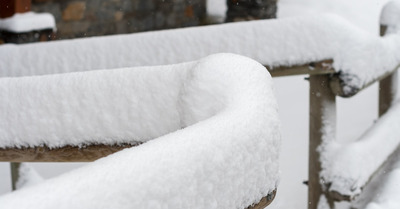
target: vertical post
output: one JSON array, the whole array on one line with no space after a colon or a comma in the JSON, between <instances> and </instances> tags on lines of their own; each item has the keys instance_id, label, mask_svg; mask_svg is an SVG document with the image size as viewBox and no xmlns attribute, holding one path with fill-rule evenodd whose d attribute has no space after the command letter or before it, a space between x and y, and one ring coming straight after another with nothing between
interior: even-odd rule
<instances>
[{"instance_id":1,"label":"vertical post","mask_svg":"<svg viewBox=\"0 0 400 209\"><path fill-rule=\"evenodd\" d=\"M329 75L314 75L309 78L310 84L310 108L309 112L310 116L309 121L309 164L308 197L308 209L317 209L322 195L325 195L321 184L321 180L319 175L321 170L320 153L318 149L323 143L323 137L327 137L325 134L332 133L333 136L328 136L334 138L336 122L336 100L335 96L332 92L329 83ZM333 202L327 196L326 199L330 208L334 208Z\"/></svg>"},{"instance_id":2,"label":"vertical post","mask_svg":"<svg viewBox=\"0 0 400 209\"><path fill-rule=\"evenodd\" d=\"M381 117L390 107L392 103L397 92L397 81L398 77L397 70L389 76L379 81L379 117ZM381 24L380 29L380 36L384 36L386 32L387 26Z\"/></svg>"},{"instance_id":3,"label":"vertical post","mask_svg":"<svg viewBox=\"0 0 400 209\"><path fill-rule=\"evenodd\" d=\"M397 71L396 71L389 76L379 81L379 117L381 117L390 107L393 101L397 91Z\"/></svg>"},{"instance_id":4,"label":"vertical post","mask_svg":"<svg viewBox=\"0 0 400 209\"><path fill-rule=\"evenodd\" d=\"M18 180L19 176L19 172L20 164L22 163L12 162L10 164L11 172L12 188L12 190L16 190L17 188L16 189L16 184Z\"/></svg>"}]
</instances>

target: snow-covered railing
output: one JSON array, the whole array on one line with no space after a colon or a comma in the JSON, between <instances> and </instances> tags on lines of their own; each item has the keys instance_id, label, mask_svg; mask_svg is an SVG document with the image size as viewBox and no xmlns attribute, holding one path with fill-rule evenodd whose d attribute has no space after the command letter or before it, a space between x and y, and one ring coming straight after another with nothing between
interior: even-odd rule
<instances>
[{"instance_id":1,"label":"snow-covered railing","mask_svg":"<svg viewBox=\"0 0 400 209\"><path fill-rule=\"evenodd\" d=\"M0 85L0 147L37 147L46 146L52 149L67 146L83 147L94 144L111 145L144 143L139 146L121 151L57 178L0 197L1 208L28 208L33 205L40 208L245 208L261 201L255 208L263 208L272 201L278 181L278 157L280 142L280 126L271 77L262 65L245 57L229 54L220 54L207 57L198 61L164 66L130 68L28 77L0 78Z\"/></svg>"},{"instance_id":2,"label":"snow-covered railing","mask_svg":"<svg viewBox=\"0 0 400 209\"><path fill-rule=\"evenodd\" d=\"M321 145L318 148L321 155L321 159L322 167L320 177L325 191L330 202L347 200L352 201L358 197L369 182L392 157L400 145L399 132L400 128L399 113L400 115L399 103L393 102L397 91L397 81L398 79L397 70L400 66L400 62L397 64L392 64L393 68L391 69L386 65L381 65L387 70L383 70L376 74L374 79L371 79L359 88L355 88L345 91L343 85L347 79L352 79L339 74L330 79L330 87L335 94L345 97L351 96L379 80L379 113L380 119L357 140L349 144L343 145L337 143L334 139L334 108L332 104L326 105L324 110L325 118L325 126L321 129L323 133ZM391 1L384 8L381 15L381 35L385 38L398 38L399 25L400 19L400 1ZM398 45L393 43L392 47L399 49ZM365 59L380 59L375 57L368 57Z\"/></svg>"},{"instance_id":3,"label":"snow-covered railing","mask_svg":"<svg viewBox=\"0 0 400 209\"><path fill-rule=\"evenodd\" d=\"M341 18L333 15L313 17L301 17L220 25L135 34L38 44L32 44L20 46L8 45L0 47L0 66L8 66L5 70L0 71L0 76L20 76L114 68L132 66L168 64L194 60L212 53L223 52L236 53L250 57L258 61L268 68L272 76L282 76L304 74L310 74L310 122L309 185L309 209L315 209L320 205L332 205L335 200L352 199L344 193L332 189L333 185L347 179L334 178L335 184L327 178L328 168L332 159L331 147L340 146L335 142L336 106L335 99L336 95L350 97L376 81L380 81L380 94L379 103L381 116L390 107L394 90L393 82L396 77L393 73L400 62L400 36L395 34L397 23L389 18L382 18L382 23L387 26L389 34L383 37L374 36L357 28ZM91 161L104 155L93 155L92 149L101 149L106 155L121 148L96 145L97 147L87 146L85 150L78 147L65 147L58 150L47 147L27 148L22 151L18 148L10 148L0 152L0 160L13 161L62 161L70 159L81 161ZM386 11L382 17L400 14ZM69 153L64 157L58 158L63 155L63 148ZM15 61L18 56L25 57L21 60ZM78 153L80 157L74 158L74 153ZM360 191L364 185L357 185ZM365 176L374 175L370 173Z\"/></svg>"}]
</instances>

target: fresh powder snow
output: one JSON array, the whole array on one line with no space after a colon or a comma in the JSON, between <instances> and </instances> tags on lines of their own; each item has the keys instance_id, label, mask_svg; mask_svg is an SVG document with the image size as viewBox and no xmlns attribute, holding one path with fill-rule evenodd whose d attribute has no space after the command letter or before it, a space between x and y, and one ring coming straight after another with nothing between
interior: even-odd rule
<instances>
[{"instance_id":1,"label":"fresh powder snow","mask_svg":"<svg viewBox=\"0 0 400 209\"><path fill-rule=\"evenodd\" d=\"M96 161L83 167L39 184L24 188L0 197L1 208L79 208L200 208L244 208L258 201L277 187L279 171L278 158L280 143L280 125L271 77L262 65L248 58L231 54L217 54L194 62L165 66L131 68L28 77L0 78L1 97L5 99L0 108L1 146L36 146L44 144L54 147L67 144L98 143L118 143L122 140L151 140L139 146L127 149ZM114 127L120 131L113 132ZM17 120L23 124L18 125Z\"/></svg>"},{"instance_id":2,"label":"fresh powder snow","mask_svg":"<svg viewBox=\"0 0 400 209\"><path fill-rule=\"evenodd\" d=\"M37 172L33 167L28 164L25 163L21 163L19 168L18 173L19 175L18 180L16 183L16 189L22 189L23 187L27 187L43 182L44 180Z\"/></svg>"},{"instance_id":3,"label":"fresh powder snow","mask_svg":"<svg viewBox=\"0 0 400 209\"><path fill-rule=\"evenodd\" d=\"M290 18L284 18L277 20L266 20L200 27L104 37L100 37L35 44L29 44L20 46L8 45L0 47L0 65L8 67L0 72L0 76L23 76L100 69L107 69L123 67L170 64L195 60L213 53L226 52L240 54L254 59L265 65L273 66L301 64L328 59L334 59L333 66L341 75L345 83L345 94L374 80L384 73L393 70L400 61L400 53L397 49L400 45L400 35L393 35L380 38L356 27L341 17L334 15L313 16Z\"/></svg>"},{"instance_id":4,"label":"fresh powder snow","mask_svg":"<svg viewBox=\"0 0 400 209\"><path fill-rule=\"evenodd\" d=\"M352 143L343 145L336 144L335 142L324 142L330 144L321 149L321 155L326 156L322 161L322 169L321 176L327 183L331 183L329 190L338 192L345 195L356 196L360 194L361 190L365 185L373 173L386 161L390 154L394 152L400 143L399 135L400 127L400 103L398 102L390 108L388 112L379 119L374 126L367 131L360 139Z\"/></svg>"}]
</instances>

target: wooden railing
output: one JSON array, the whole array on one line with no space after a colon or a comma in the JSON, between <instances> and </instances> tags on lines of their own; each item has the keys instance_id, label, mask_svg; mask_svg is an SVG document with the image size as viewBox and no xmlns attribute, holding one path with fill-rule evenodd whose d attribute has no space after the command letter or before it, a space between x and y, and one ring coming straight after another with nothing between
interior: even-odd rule
<instances>
[{"instance_id":1,"label":"wooden railing","mask_svg":"<svg viewBox=\"0 0 400 209\"><path fill-rule=\"evenodd\" d=\"M321 130L334 127L336 123L336 117L334 113L336 112L336 96L345 97L351 97L376 82L379 82L379 116L382 116L389 108L392 104L397 87L394 84L397 77L397 69L400 65L389 72L383 74L372 81L365 84L360 88L347 92L343 89L345 84L337 70L334 69L332 64L335 60L322 60L298 66L284 66L272 68L265 66L273 77L300 75L309 75L309 83L310 87L309 96L310 103L309 110L309 145L308 196L308 209L317 209L321 196L325 196L331 208L334 208L334 201L350 201L356 198L336 192L330 192L323 188L329 188L329 185L324 185L320 175L321 169L321 164L320 160L321 154L318 149L323 142L323 134ZM70 146L60 148L50 149L48 147L0 149L0 161L11 162L12 180L14 189L18 176L18 168L20 162L89 162L108 155L134 145L127 144L114 146L96 145L88 146L83 148ZM264 198L260 204L249 208L262 208L270 204L275 196L275 190L274 193ZM385 34L386 27L381 25L381 35Z\"/></svg>"},{"instance_id":2,"label":"wooden railing","mask_svg":"<svg viewBox=\"0 0 400 209\"><path fill-rule=\"evenodd\" d=\"M393 87L394 79L397 79L396 74L396 69L382 76L361 88L356 92L352 92L351 95L344 94L342 89L343 85L339 75L332 66L333 60L322 60L322 61L296 66L283 66L275 68L266 67L273 77L277 77L297 75L309 75L310 90L309 93L310 104L309 109L309 158L308 197L309 209L316 209L321 195L325 195L332 207L334 201L350 201L353 197L348 197L338 193L330 193L321 189L325 186L321 185L320 170L321 172L320 154L317 150L322 142L322 131L327 124L323 123L328 119L330 124L336 124L336 118L326 114L326 109L336 110L336 96L350 97L361 91L375 82L379 81L380 88L379 95L379 115L384 114L390 106L393 99L393 92L397 91ZM24 148L18 148L0 149L0 161L11 162L12 179L12 183L14 190L18 177L18 169L20 162L90 162L128 147L137 146L126 144L113 146L97 145L91 145L83 148L79 147L68 146L60 148L50 149L48 147ZM272 197L265 197L263 206L254 206L254 208L262 208L270 203L275 195L275 192Z\"/></svg>"},{"instance_id":3,"label":"wooden railing","mask_svg":"<svg viewBox=\"0 0 400 209\"><path fill-rule=\"evenodd\" d=\"M288 67L284 66L274 68L266 67L273 77L289 76L294 75L309 75L310 90L309 95L310 103L309 112L310 116L309 127L309 160L308 201L310 209L316 209L320 196L324 194L333 207L333 202L345 200L349 201L353 198L336 193L329 193L322 189L320 174L321 169L320 158L320 154L317 150L322 142L322 131L327 124L323 123L328 119L330 124L336 124L336 118L326 114L326 109L336 110L336 96L349 97L354 95L365 88L361 88L356 92L352 92L350 96L343 93L340 77L332 66L332 60L324 60L319 62L313 62L308 64ZM50 149L48 147L24 148L18 148L0 149L0 161L12 162L11 165L13 189L18 179L18 168L20 162L90 162L128 147L137 146L126 144L113 146L99 145L91 145L83 148L79 147L68 146L60 148ZM394 89L392 84L397 77L395 76L396 68L394 70L380 77L374 81L380 83L379 100L379 115L384 114L389 107L393 99L393 92L397 91ZM374 82L370 82L364 87L367 87ZM268 197L271 201L274 198ZM254 208L263 208L255 206Z\"/></svg>"}]
</instances>

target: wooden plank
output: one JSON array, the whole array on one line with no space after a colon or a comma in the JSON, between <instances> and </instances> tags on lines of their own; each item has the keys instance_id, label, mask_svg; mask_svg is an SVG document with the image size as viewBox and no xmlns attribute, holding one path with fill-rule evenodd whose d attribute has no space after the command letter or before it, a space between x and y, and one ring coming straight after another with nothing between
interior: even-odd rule
<instances>
[{"instance_id":1,"label":"wooden plank","mask_svg":"<svg viewBox=\"0 0 400 209\"><path fill-rule=\"evenodd\" d=\"M276 188L274 191L270 193L266 196L261 199L257 204L248 207L245 209L262 209L266 207L271 204L274 199L276 195Z\"/></svg>"},{"instance_id":2,"label":"wooden plank","mask_svg":"<svg viewBox=\"0 0 400 209\"><path fill-rule=\"evenodd\" d=\"M312 62L308 64L303 65L291 66L282 66L273 68L268 66L265 66L270 73L272 77L290 76L295 75L301 75L306 74L310 75L331 74L336 72L332 66L333 60L324 60L322 61L316 62Z\"/></svg>"},{"instance_id":3,"label":"wooden plank","mask_svg":"<svg viewBox=\"0 0 400 209\"><path fill-rule=\"evenodd\" d=\"M54 148L50 149L49 147L45 146L30 148L23 147L21 148L0 148L0 162L66 162L88 162L93 161L111 154L121 150L127 148L138 145L139 143L131 145L132 144L112 145L91 145L83 147L71 146L67 146L59 148Z\"/></svg>"},{"instance_id":4,"label":"wooden plank","mask_svg":"<svg viewBox=\"0 0 400 209\"><path fill-rule=\"evenodd\" d=\"M329 86L329 75L315 75L310 77L310 99L310 103L309 112L310 116L309 120L309 164L308 197L308 209L317 209L320 197L325 194L320 183L321 181L319 174L321 170L320 155L318 149L322 143L323 131L325 128L327 119L331 125L336 124L336 117L330 117L329 112L331 110L336 111L336 99ZM333 207L333 201L327 196L326 196L332 209Z\"/></svg>"}]
</instances>

